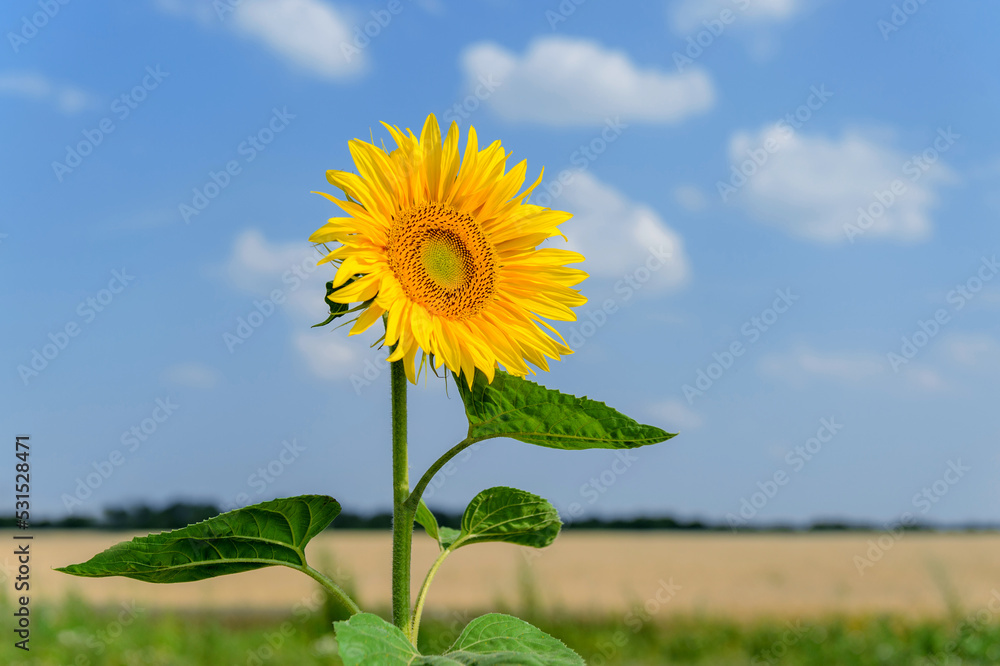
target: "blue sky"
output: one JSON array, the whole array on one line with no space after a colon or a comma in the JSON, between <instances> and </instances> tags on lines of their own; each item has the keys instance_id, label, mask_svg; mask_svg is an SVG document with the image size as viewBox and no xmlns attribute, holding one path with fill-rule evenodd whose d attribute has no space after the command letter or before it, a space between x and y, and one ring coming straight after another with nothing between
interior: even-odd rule
<instances>
[{"instance_id":1,"label":"blue sky","mask_svg":"<svg viewBox=\"0 0 1000 666\"><path fill-rule=\"evenodd\" d=\"M327 190L326 169L352 169L346 141L356 137L388 138L379 121L418 129L429 112L504 145L532 173L547 168L535 201L575 213L564 228L590 274L578 322L560 327L577 351L539 379L548 386L601 399L635 417L682 434L670 442L620 458L606 451L560 452L506 440L489 442L461 457L430 492L430 505L457 510L485 486L514 485L547 496L565 516L665 513L743 523L839 517L892 522L907 512L931 522L1000 520L997 384L1000 356L998 234L1000 163L998 50L992 33L1000 8L969 3L760 0L629 2L223 0L81 3L38 0L3 3L0 96L4 217L0 231L3 308L0 418L13 456L13 435L31 434L33 511L38 515L97 514L106 506L138 500L208 499L230 506L301 493L327 492L355 511L389 506L388 375L371 340L308 326L324 318L323 285L332 276L305 239L337 210L310 190ZM463 415L455 391L434 380L411 390L411 456L414 477L463 435Z\"/></svg>"}]
</instances>

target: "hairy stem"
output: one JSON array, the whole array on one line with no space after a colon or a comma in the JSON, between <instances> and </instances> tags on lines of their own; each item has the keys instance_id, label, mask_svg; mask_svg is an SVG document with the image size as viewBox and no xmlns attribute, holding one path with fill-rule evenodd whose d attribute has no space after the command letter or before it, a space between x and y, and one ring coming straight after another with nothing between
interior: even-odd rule
<instances>
[{"instance_id":1,"label":"hairy stem","mask_svg":"<svg viewBox=\"0 0 1000 666\"><path fill-rule=\"evenodd\" d=\"M440 567L446 557L451 552L450 548L442 551L429 570L419 592L413 612L410 637L416 645L423 608L430 585L437 571Z\"/></svg>"},{"instance_id":2,"label":"hairy stem","mask_svg":"<svg viewBox=\"0 0 1000 666\"><path fill-rule=\"evenodd\" d=\"M411 512L415 514L416 508L426 487L438 471L446 464L457 455L470 446L481 441L485 438L466 438L457 444L439 458L424 474L418 482L413 491L406 500L406 505Z\"/></svg>"},{"instance_id":3,"label":"hairy stem","mask_svg":"<svg viewBox=\"0 0 1000 666\"><path fill-rule=\"evenodd\" d=\"M403 364L405 360L391 362L393 502L392 602L393 623L409 637L411 556L414 510L406 506L409 493L407 444L407 410L406 403L407 381Z\"/></svg>"},{"instance_id":4,"label":"hairy stem","mask_svg":"<svg viewBox=\"0 0 1000 666\"><path fill-rule=\"evenodd\" d=\"M306 564L299 570L313 578L323 586L328 592L341 601L350 611L352 615L361 612L359 607L342 588L329 578L317 570Z\"/></svg>"}]
</instances>

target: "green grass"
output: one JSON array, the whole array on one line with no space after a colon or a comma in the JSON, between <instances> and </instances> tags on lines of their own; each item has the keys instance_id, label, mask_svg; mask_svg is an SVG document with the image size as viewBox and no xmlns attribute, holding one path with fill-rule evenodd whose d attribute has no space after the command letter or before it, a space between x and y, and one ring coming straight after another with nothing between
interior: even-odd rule
<instances>
[{"instance_id":1,"label":"green grass","mask_svg":"<svg viewBox=\"0 0 1000 666\"><path fill-rule=\"evenodd\" d=\"M594 619L551 615L526 618L576 649L591 665L618 664L643 665L700 664L717 666L759 664L824 666L995 664L1000 663L1000 624L992 617L987 624L970 625L961 621L909 621L894 617L833 618L820 622L797 623L771 620L748 622L693 616L649 618L647 622L619 615ZM0 656L1 664L41 666L212 665L302 666L312 664L340 664L330 626L342 612L323 603L268 617L257 614L195 614L89 607L76 599L59 606L32 607L31 652L25 653L12 647L12 608L6 602L0 610L6 624ZM428 616L421 631L421 648L427 651L447 647L471 616Z\"/></svg>"}]
</instances>

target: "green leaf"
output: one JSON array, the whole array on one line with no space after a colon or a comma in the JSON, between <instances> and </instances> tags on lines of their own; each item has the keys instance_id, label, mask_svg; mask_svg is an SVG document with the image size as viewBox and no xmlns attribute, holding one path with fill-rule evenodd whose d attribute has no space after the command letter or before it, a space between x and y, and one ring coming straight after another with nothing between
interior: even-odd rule
<instances>
[{"instance_id":1,"label":"green leaf","mask_svg":"<svg viewBox=\"0 0 1000 666\"><path fill-rule=\"evenodd\" d=\"M439 543L442 549L448 549L458 538L461 534L459 530L447 527L439 527Z\"/></svg>"},{"instance_id":2,"label":"green leaf","mask_svg":"<svg viewBox=\"0 0 1000 666\"><path fill-rule=\"evenodd\" d=\"M439 527L436 518L426 505L422 498L419 502L415 515L415 521L424 528L428 535L439 541Z\"/></svg>"},{"instance_id":3,"label":"green leaf","mask_svg":"<svg viewBox=\"0 0 1000 666\"><path fill-rule=\"evenodd\" d=\"M376 664L380 666L498 666L515 664L519 666L583 666L585 661L560 641L519 619L501 614L489 614L473 620L444 655L421 655L408 640L401 630L377 616L369 613L360 613L345 621L335 623L339 652L345 666L360 666Z\"/></svg>"},{"instance_id":4,"label":"green leaf","mask_svg":"<svg viewBox=\"0 0 1000 666\"><path fill-rule=\"evenodd\" d=\"M470 502L462 517L460 534L450 547L454 549L469 544L485 542L504 542L539 548L547 546L557 537L562 525L557 510L546 500L529 492L507 487L496 487L482 491Z\"/></svg>"},{"instance_id":5,"label":"green leaf","mask_svg":"<svg viewBox=\"0 0 1000 666\"><path fill-rule=\"evenodd\" d=\"M448 549L451 545L460 535L460 531L449 527L439 526L434 515L421 498L415 514L415 521L422 526L431 537L438 541L441 549L444 550Z\"/></svg>"},{"instance_id":6,"label":"green leaf","mask_svg":"<svg viewBox=\"0 0 1000 666\"><path fill-rule=\"evenodd\" d=\"M496 437L506 437L545 447L573 450L597 448L620 449L637 447L661 442L675 436L657 427L642 424L600 402L559 392L497 370L492 383L488 383L485 375L477 369L471 391L462 377L455 376L469 422L468 438L478 440Z\"/></svg>"},{"instance_id":7,"label":"green leaf","mask_svg":"<svg viewBox=\"0 0 1000 666\"><path fill-rule=\"evenodd\" d=\"M187 582L277 565L283 565L298 569L306 567L304 548L309 541L327 527L341 511L339 503L331 497L319 495L305 495L296 497L273 500L235 510L177 530L135 538L115 545L83 563L56 569L62 572L85 577L122 576L153 583Z\"/></svg>"},{"instance_id":8,"label":"green leaf","mask_svg":"<svg viewBox=\"0 0 1000 666\"><path fill-rule=\"evenodd\" d=\"M347 620L334 623L340 656L346 666L359 666L369 664L378 664L382 666L403 666L413 664L420 655L401 630L378 616L370 613L358 613Z\"/></svg>"},{"instance_id":9,"label":"green leaf","mask_svg":"<svg viewBox=\"0 0 1000 666\"><path fill-rule=\"evenodd\" d=\"M460 664L482 666L489 664L515 664L527 666L585 666L583 659L560 641L528 623L508 615L493 613L474 619L464 630L445 656Z\"/></svg>"}]
</instances>

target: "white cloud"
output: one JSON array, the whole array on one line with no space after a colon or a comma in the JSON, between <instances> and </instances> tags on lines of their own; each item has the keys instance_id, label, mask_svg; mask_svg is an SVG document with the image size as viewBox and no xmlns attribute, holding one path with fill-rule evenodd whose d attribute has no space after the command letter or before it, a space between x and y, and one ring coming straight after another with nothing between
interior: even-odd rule
<instances>
[{"instance_id":1,"label":"white cloud","mask_svg":"<svg viewBox=\"0 0 1000 666\"><path fill-rule=\"evenodd\" d=\"M682 185L674 188L674 196L677 203L690 212L698 212L704 209L707 205L707 201L703 192L698 188L692 185Z\"/></svg>"},{"instance_id":2,"label":"white cloud","mask_svg":"<svg viewBox=\"0 0 1000 666\"><path fill-rule=\"evenodd\" d=\"M782 380L794 386L800 386L814 378L830 379L850 384L857 384L885 374L888 369L884 357L874 353L852 352L819 352L805 348L799 348L789 352L770 354L761 360L759 367L762 374Z\"/></svg>"},{"instance_id":3,"label":"white cloud","mask_svg":"<svg viewBox=\"0 0 1000 666\"><path fill-rule=\"evenodd\" d=\"M97 96L71 85L56 84L40 74L27 72L7 72L0 75L0 95L5 95L44 102L51 104L59 111L66 115L71 115L93 107L97 105Z\"/></svg>"},{"instance_id":4,"label":"white cloud","mask_svg":"<svg viewBox=\"0 0 1000 666\"><path fill-rule=\"evenodd\" d=\"M232 285L255 296L254 300L273 299L276 290L282 301L275 306L277 311L285 313L292 321L294 332L289 341L311 373L323 379L342 380L365 369L362 360L367 352L373 363L379 356L368 348L374 338L367 334L348 340L348 328L332 329L336 325L311 330L312 325L324 319L328 311L324 304L325 284L335 274L329 265L315 266L321 255L306 242L272 242L257 230L250 229L238 234L230 254L221 271Z\"/></svg>"},{"instance_id":5,"label":"white cloud","mask_svg":"<svg viewBox=\"0 0 1000 666\"><path fill-rule=\"evenodd\" d=\"M344 12L333 5L321 0L244 0L238 3L227 4L224 11L215 11L206 3L189 0L158 0L157 6L166 13L191 19L207 27L219 22L240 34L261 44L293 66L321 77L335 80L353 77L362 71L366 64L365 53L355 48L352 28ZM345 51L345 46L352 50Z\"/></svg>"},{"instance_id":6,"label":"white cloud","mask_svg":"<svg viewBox=\"0 0 1000 666\"><path fill-rule=\"evenodd\" d=\"M208 389L213 387L219 382L219 373L214 369L206 365L192 362L171 366L164 371L164 378L170 383L191 388Z\"/></svg>"},{"instance_id":7,"label":"white cloud","mask_svg":"<svg viewBox=\"0 0 1000 666\"><path fill-rule=\"evenodd\" d=\"M901 242L915 242L928 238L932 228L930 212L938 200L937 189L942 182L954 180L953 173L939 161L922 170L908 156L856 131L847 131L838 140L795 132L788 126L772 125L756 133L738 132L731 137L729 148L731 170L728 180L717 183L717 188L725 200L738 204L763 223L777 227L796 237L820 243L839 243L880 238ZM873 215L859 222L859 208L870 209ZM903 187L894 195L889 189L895 181ZM764 147L769 145L778 147L769 152ZM743 184L740 176L749 174ZM914 179L915 168L920 174Z\"/></svg>"},{"instance_id":8,"label":"white cloud","mask_svg":"<svg viewBox=\"0 0 1000 666\"><path fill-rule=\"evenodd\" d=\"M294 345L301 355L310 371L319 378L329 380L343 380L358 370L359 350L365 348L360 340L348 339L346 331L342 330L334 333L325 330L323 335L313 332L301 332L294 336Z\"/></svg>"},{"instance_id":9,"label":"white cloud","mask_svg":"<svg viewBox=\"0 0 1000 666\"><path fill-rule=\"evenodd\" d=\"M712 21L719 18L720 13L727 8L737 17L732 22L755 24L759 25L787 21L803 10L807 4L805 0L680 0L672 5L670 13L671 25L675 32L682 35L705 28L702 21Z\"/></svg>"},{"instance_id":10,"label":"white cloud","mask_svg":"<svg viewBox=\"0 0 1000 666\"><path fill-rule=\"evenodd\" d=\"M609 284L633 274L640 268L657 268L649 271L650 278L642 287L644 293L676 288L686 283L690 273L689 262L680 235L672 229L648 206L631 202L622 193L598 180L587 171L576 172L554 205L574 214L573 218L562 226L570 243L557 242L556 247L565 247L582 253L587 259L580 267L592 276L584 285L605 277ZM664 262L659 257L668 254Z\"/></svg>"},{"instance_id":11,"label":"white cloud","mask_svg":"<svg viewBox=\"0 0 1000 666\"><path fill-rule=\"evenodd\" d=\"M955 334L948 337L945 343L945 351L950 360L961 366L982 371L994 372L1000 365L1000 341L986 334Z\"/></svg>"},{"instance_id":12,"label":"white cloud","mask_svg":"<svg viewBox=\"0 0 1000 666\"><path fill-rule=\"evenodd\" d=\"M279 290L285 302L279 306L288 312L298 324L311 326L325 318L324 299L326 282L334 276L330 265L316 266L321 256L309 243L292 241L283 243L269 241L258 230L248 229L239 234L235 241L231 255L224 268L227 277L234 286L263 298L271 298L273 290Z\"/></svg>"},{"instance_id":13,"label":"white cloud","mask_svg":"<svg viewBox=\"0 0 1000 666\"><path fill-rule=\"evenodd\" d=\"M666 399L652 406L649 410L651 416L662 420L664 428L669 431L697 429L703 425L702 417L690 409L684 402L674 399Z\"/></svg>"},{"instance_id":14,"label":"white cloud","mask_svg":"<svg viewBox=\"0 0 1000 666\"><path fill-rule=\"evenodd\" d=\"M305 241L299 242L273 243L267 240L259 230L249 229L240 233L235 240L231 254L225 266L227 277L237 286L245 290L265 293L276 287L281 287L282 276L287 272L298 268L302 271L311 270L321 256L316 250Z\"/></svg>"},{"instance_id":15,"label":"white cloud","mask_svg":"<svg viewBox=\"0 0 1000 666\"><path fill-rule=\"evenodd\" d=\"M758 365L760 375L781 381L794 388L801 388L815 381L830 381L856 387L886 386L886 382L892 383L898 381L905 386L931 391L943 390L947 386L939 373L927 366L914 361L902 366L898 374L891 372L886 355L867 352L824 352L802 347L790 351L770 354L762 358Z\"/></svg>"},{"instance_id":16,"label":"white cloud","mask_svg":"<svg viewBox=\"0 0 1000 666\"><path fill-rule=\"evenodd\" d=\"M481 96L499 115L507 120L533 122L549 125L603 125L608 118L620 117L623 122L677 123L692 115L707 111L713 105L715 94L708 74L696 68L677 75L653 69L638 69L623 52L610 50L593 41L554 36L539 38L532 42L524 55L519 56L494 43L482 42L470 46L462 55L462 63L470 88L484 91ZM491 83L482 87L480 80Z\"/></svg>"}]
</instances>

